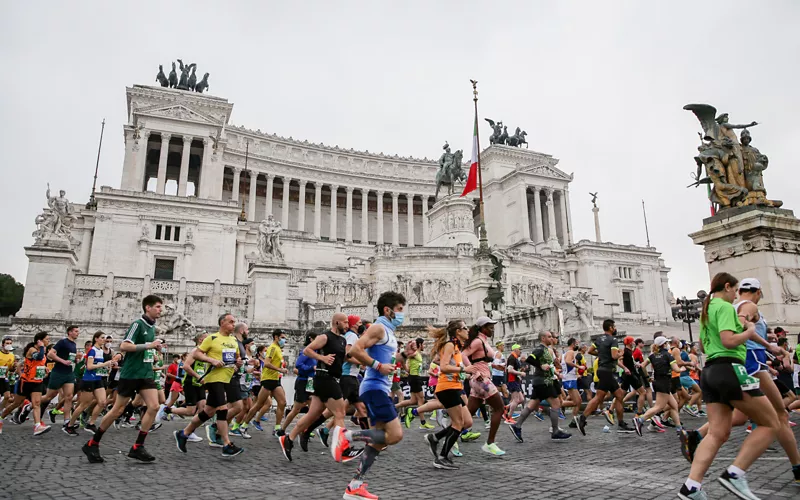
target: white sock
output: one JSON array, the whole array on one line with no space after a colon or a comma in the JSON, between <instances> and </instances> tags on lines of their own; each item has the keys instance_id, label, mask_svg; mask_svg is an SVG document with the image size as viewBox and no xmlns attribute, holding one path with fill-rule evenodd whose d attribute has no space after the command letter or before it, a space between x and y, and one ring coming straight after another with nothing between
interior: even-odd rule
<instances>
[{"instance_id":1,"label":"white sock","mask_svg":"<svg viewBox=\"0 0 800 500\"><path fill-rule=\"evenodd\" d=\"M736 478L741 478L745 476L745 471L733 465L732 465L727 468L727 470L728 474Z\"/></svg>"},{"instance_id":2,"label":"white sock","mask_svg":"<svg viewBox=\"0 0 800 500\"><path fill-rule=\"evenodd\" d=\"M363 483L364 482L360 480L352 479L349 485L351 489L358 489Z\"/></svg>"},{"instance_id":3,"label":"white sock","mask_svg":"<svg viewBox=\"0 0 800 500\"><path fill-rule=\"evenodd\" d=\"M691 491L695 489L699 491L700 490L702 485L698 482L691 479L687 479L685 482L685 486Z\"/></svg>"}]
</instances>

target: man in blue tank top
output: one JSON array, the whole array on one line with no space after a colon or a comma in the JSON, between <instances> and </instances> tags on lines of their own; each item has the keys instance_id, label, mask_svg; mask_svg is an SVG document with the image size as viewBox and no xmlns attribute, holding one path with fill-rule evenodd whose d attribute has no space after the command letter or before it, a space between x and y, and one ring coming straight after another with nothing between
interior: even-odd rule
<instances>
[{"instance_id":1,"label":"man in blue tank top","mask_svg":"<svg viewBox=\"0 0 800 500\"><path fill-rule=\"evenodd\" d=\"M342 427L336 427L331 434L334 440L331 449L342 450L348 449L352 441L362 441L367 443L359 466L353 479L346 488L343 498L350 500L377 498L367 491L366 476L379 453L388 446L398 443L403 437L402 427L390 395L397 345L395 330L403 323L406 300L401 294L394 292L385 292L378 298L377 307L380 315L373 325L369 327L349 351L349 355L367 368L360 389L359 399L365 404L370 422L370 430L349 431Z\"/></svg>"}]
</instances>

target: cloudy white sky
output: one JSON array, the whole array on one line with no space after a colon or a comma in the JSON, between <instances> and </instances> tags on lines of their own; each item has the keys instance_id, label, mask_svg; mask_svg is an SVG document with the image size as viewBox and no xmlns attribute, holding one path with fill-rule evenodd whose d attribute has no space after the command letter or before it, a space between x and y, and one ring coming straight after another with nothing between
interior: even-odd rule
<instances>
[{"instance_id":1,"label":"cloudy white sky","mask_svg":"<svg viewBox=\"0 0 800 500\"><path fill-rule=\"evenodd\" d=\"M122 165L126 85L154 83L158 65L178 59L198 62L199 72L210 72L210 93L235 102L232 123L316 142L394 154L437 157L444 139L457 148L470 149L472 117L470 78L479 80L481 118L490 117L527 130L530 147L560 159L560 169L576 174L571 189L572 217L578 239L594 237L589 191L599 191L603 239L619 243L646 244L640 201L647 203L651 241L671 268L670 283L675 295L692 295L709 280L701 251L686 235L700 228L709 206L703 189L687 189L700 124L682 105L692 102L708 103L730 113L732 123L761 122L752 131L755 146L771 157L765 181L771 198L784 199L788 208L798 209L798 154L791 152L800 135L798 79L800 3L787 1L661 2L515 2L504 8L496 2L449 1L429 2L210 2L198 0L191 2L6 2L0 20L0 148L2 152L0 196L4 245L0 246L0 270L25 281L27 263L23 247L32 243L33 220L45 203L46 182L75 202L86 202L90 191L101 119L107 122L98 184L119 187ZM488 125L480 129L486 142Z\"/></svg>"}]
</instances>

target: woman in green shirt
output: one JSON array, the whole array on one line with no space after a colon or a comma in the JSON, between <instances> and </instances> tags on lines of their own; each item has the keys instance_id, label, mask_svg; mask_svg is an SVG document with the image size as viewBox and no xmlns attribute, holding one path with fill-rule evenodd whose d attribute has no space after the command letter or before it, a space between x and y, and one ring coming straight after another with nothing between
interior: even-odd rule
<instances>
[{"instance_id":1,"label":"woman in green shirt","mask_svg":"<svg viewBox=\"0 0 800 500\"><path fill-rule=\"evenodd\" d=\"M771 404L760 390L758 379L748 376L744 366L746 352L745 341L759 339L753 323L747 322L743 327L732 304L736 297L738 280L728 273L719 273L712 278L709 295L704 300L700 324L700 337L707 361L701 376L701 388L707 404L709 431L694 451L689 477L679 492L679 498L687 500L702 500L708 498L701 488L701 482L720 448L729 438L734 407L744 413L757 425L745 440L733 463L718 480L726 488L741 498L758 498L750 491L745 478L745 471L767 448L775 440L778 418ZM685 451L688 446L688 433L681 431L681 441Z\"/></svg>"}]
</instances>

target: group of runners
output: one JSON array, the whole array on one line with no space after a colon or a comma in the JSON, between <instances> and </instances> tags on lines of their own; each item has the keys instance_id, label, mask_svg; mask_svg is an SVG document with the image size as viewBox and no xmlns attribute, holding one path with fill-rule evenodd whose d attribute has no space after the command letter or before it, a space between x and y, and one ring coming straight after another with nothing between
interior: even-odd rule
<instances>
[{"instance_id":1,"label":"group of runners","mask_svg":"<svg viewBox=\"0 0 800 500\"><path fill-rule=\"evenodd\" d=\"M796 483L800 484L800 456L787 413L799 405L782 375L798 355L769 337L767 324L757 305L763 294L758 279L741 280L722 272L714 277L702 311L700 336L705 362L701 369L698 347L656 333L647 356L641 339L625 337L620 347L613 319L603 322L603 332L589 346L568 338L565 351L556 350L560 340L550 332L542 332L529 355L523 355L521 345L513 343L506 358L504 344L493 341L496 320L483 316L473 323L454 319L442 328L429 327L429 339L417 338L404 345L397 340L396 329L403 324L406 299L396 292L384 292L377 301L378 318L370 324L355 316L334 313L329 330L306 334L303 348L295 363L294 400L288 413L282 378L290 372L284 361L285 332L275 330L270 345L257 347L246 326L229 313L219 316L217 333L197 335L195 349L165 365L166 342L156 337L155 324L161 313L162 300L153 294L142 299L143 315L131 324L116 353L111 350L112 337L98 331L80 353L76 346L80 330L71 325L66 336L51 347L48 333L38 333L15 360L11 338L4 339L0 353L0 394L3 398L0 434L5 417L19 424L32 415L34 436L48 432L61 416L63 432L74 437L81 427L92 436L81 448L90 463L104 462L99 445L107 430L128 426L137 417L137 436L127 456L145 463L156 460L145 448L146 437L174 414L187 418L186 426L172 433L178 452L189 453L188 443L204 441L196 432L203 426L209 446L220 448L223 459L245 452L230 437L250 438L250 428L262 429L263 416L276 404L273 432L287 461L298 460L297 445L304 453L315 435L337 462L359 462L343 499L377 499L367 488L368 474L382 451L402 440L405 428L417 417L436 469L458 470L453 458L463 456L457 443L477 440L482 434L473 430L474 419L481 416L488 432L480 450L496 457L507 454L496 443L497 430L506 426L516 441L523 442L523 424L529 416L549 421L550 439L561 443L573 437L558 425L571 412L569 426L586 436L590 417L599 414L620 433L664 432L672 426L680 437L682 455L691 463L691 470L677 497L692 500L707 498L701 481L733 426L751 425L738 456L717 480L739 498L757 499L747 484L746 469L777 439L788 457ZM694 431L681 425L680 412L707 417L708 422ZM635 404L633 418L624 419L625 404ZM403 398L401 380L410 385L410 399ZM426 399L426 384L434 395Z\"/></svg>"}]
</instances>

